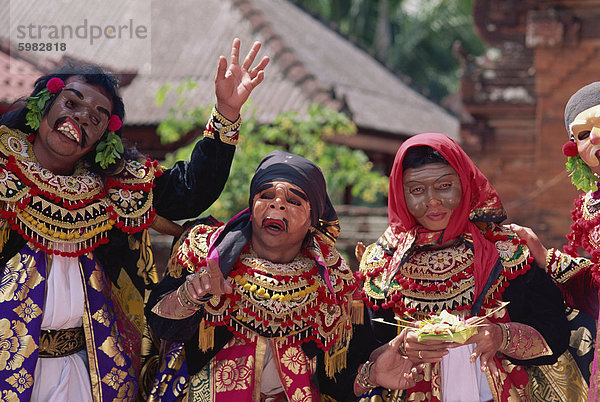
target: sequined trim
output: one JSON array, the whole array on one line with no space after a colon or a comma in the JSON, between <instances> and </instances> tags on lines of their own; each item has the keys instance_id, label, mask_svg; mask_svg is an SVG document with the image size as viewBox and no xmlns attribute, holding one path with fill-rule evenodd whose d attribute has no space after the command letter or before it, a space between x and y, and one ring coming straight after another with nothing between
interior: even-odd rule
<instances>
[{"instance_id":1,"label":"sequined trim","mask_svg":"<svg viewBox=\"0 0 600 402\"><path fill-rule=\"evenodd\" d=\"M352 293L356 286L353 273L334 247L330 246L314 237L312 245L307 248L289 264L277 264L257 257L250 246L245 249L234 266L229 278L234 290L231 295L214 296L204 304L205 325L199 332L208 333L209 327L227 325L230 331L246 340L254 340L258 335L273 339L282 345L291 345L314 340L323 351L347 346L351 335L351 312ZM197 269L204 264L209 242L221 229L204 225L196 225L187 235L170 261L169 273L179 274ZM321 260L325 263L332 292L319 272L319 267L315 261L316 248Z\"/></svg>"},{"instance_id":2,"label":"sequined trim","mask_svg":"<svg viewBox=\"0 0 600 402\"><path fill-rule=\"evenodd\" d=\"M211 115L204 132L204 136L213 139L215 138L215 134L218 134L221 142L231 145L237 145L239 138L239 132L241 124L241 116L234 122L232 122L225 117L213 107Z\"/></svg>"}]
</instances>

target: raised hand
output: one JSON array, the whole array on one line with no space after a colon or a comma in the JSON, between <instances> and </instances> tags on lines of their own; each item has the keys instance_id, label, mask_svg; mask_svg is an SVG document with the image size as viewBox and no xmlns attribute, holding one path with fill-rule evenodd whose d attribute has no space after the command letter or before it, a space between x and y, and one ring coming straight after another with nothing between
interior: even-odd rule
<instances>
[{"instance_id":1,"label":"raised hand","mask_svg":"<svg viewBox=\"0 0 600 402\"><path fill-rule=\"evenodd\" d=\"M246 101L253 90L264 78L264 70L269 61L269 57L265 56L258 65L250 69L261 46L260 42L255 42L241 65L239 63L239 58L240 40L236 37L233 41L229 65L228 67L226 57L220 56L219 62L215 79L215 90L217 101L216 106L218 111L228 119L234 121L239 117L240 111L242 106Z\"/></svg>"},{"instance_id":2,"label":"raised hand","mask_svg":"<svg viewBox=\"0 0 600 402\"><path fill-rule=\"evenodd\" d=\"M208 260L208 266L200 270L200 272L188 276L185 283L181 286L185 286L191 297L197 300L206 294L219 295L232 293L232 286L223 276L220 269L214 260Z\"/></svg>"}]
</instances>

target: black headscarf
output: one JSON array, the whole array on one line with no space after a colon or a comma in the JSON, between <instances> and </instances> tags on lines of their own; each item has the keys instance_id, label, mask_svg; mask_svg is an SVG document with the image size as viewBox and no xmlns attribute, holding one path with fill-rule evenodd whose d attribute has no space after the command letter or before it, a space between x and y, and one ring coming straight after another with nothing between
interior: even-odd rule
<instances>
[{"instance_id":1,"label":"black headscarf","mask_svg":"<svg viewBox=\"0 0 600 402\"><path fill-rule=\"evenodd\" d=\"M571 137L570 125L578 114L592 107L600 104L600 82L594 82L583 87L571 96L565 108L565 123L568 134Z\"/></svg>"},{"instance_id":2,"label":"black headscarf","mask_svg":"<svg viewBox=\"0 0 600 402\"><path fill-rule=\"evenodd\" d=\"M227 276L244 248L250 240L252 232L251 215L254 197L264 184L276 181L284 181L295 185L304 191L308 198L311 210L311 225L323 234L333 245L339 233L339 222L335 211L327 193L325 179L319 167L307 159L294 154L277 150L268 154L261 162L257 168L251 182L250 189L249 208L239 213L225 225L224 229L210 246L207 258L217 260L224 276Z\"/></svg>"}]
</instances>

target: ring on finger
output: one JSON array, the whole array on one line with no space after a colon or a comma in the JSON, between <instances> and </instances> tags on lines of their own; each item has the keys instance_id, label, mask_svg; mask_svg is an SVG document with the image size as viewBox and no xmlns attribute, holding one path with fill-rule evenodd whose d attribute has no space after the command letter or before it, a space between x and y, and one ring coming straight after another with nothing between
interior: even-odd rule
<instances>
[{"instance_id":1,"label":"ring on finger","mask_svg":"<svg viewBox=\"0 0 600 402\"><path fill-rule=\"evenodd\" d=\"M186 276L186 281L189 282L190 282L195 278L199 276L200 275L196 273L192 273L192 274Z\"/></svg>"},{"instance_id":2,"label":"ring on finger","mask_svg":"<svg viewBox=\"0 0 600 402\"><path fill-rule=\"evenodd\" d=\"M401 342L399 348L398 346L398 351L400 355L406 356L406 351L404 342Z\"/></svg>"},{"instance_id":3,"label":"ring on finger","mask_svg":"<svg viewBox=\"0 0 600 402\"><path fill-rule=\"evenodd\" d=\"M206 274L207 276L208 274L210 278L210 274L205 268L201 268L199 272L198 273L199 276L201 277Z\"/></svg>"},{"instance_id":4,"label":"ring on finger","mask_svg":"<svg viewBox=\"0 0 600 402\"><path fill-rule=\"evenodd\" d=\"M418 352L418 355L419 359L423 359L422 352L420 349Z\"/></svg>"}]
</instances>

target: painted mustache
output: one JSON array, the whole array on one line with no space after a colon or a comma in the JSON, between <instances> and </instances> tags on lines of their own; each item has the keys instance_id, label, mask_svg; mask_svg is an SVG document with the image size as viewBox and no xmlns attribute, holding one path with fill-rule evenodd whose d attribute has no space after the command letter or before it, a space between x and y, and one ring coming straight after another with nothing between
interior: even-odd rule
<instances>
[{"instance_id":1,"label":"painted mustache","mask_svg":"<svg viewBox=\"0 0 600 402\"><path fill-rule=\"evenodd\" d=\"M55 123L54 130L59 131L67 137L81 145L82 148L86 146L88 136L85 130L78 125L74 120L67 116L63 116L58 119Z\"/></svg>"}]
</instances>

